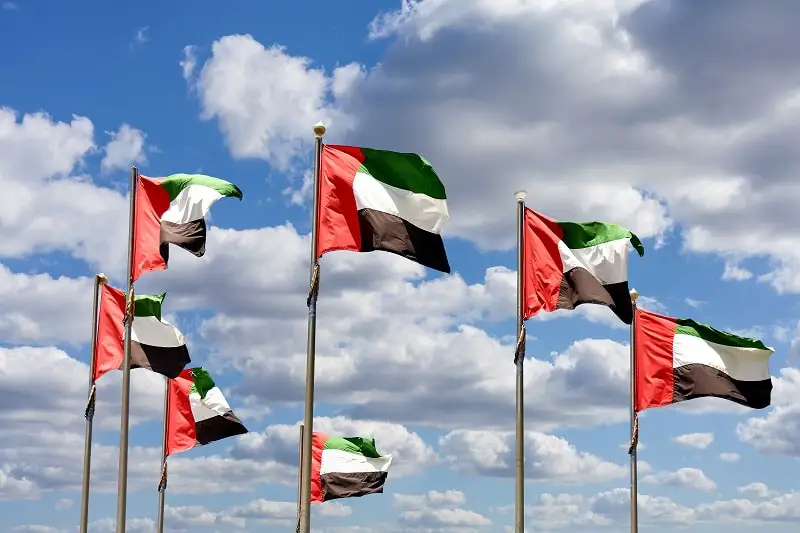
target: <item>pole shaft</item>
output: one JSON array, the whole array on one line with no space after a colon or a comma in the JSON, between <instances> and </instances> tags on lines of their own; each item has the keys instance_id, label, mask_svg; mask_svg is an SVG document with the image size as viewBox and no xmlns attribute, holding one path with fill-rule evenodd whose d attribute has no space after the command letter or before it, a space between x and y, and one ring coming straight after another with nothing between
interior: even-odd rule
<instances>
[{"instance_id":1,"label":"pole shaft","mask_svg":"<svg viewBox=\"0 0 800 533\"><path fill-rule=\"evenodd\" d=\"M297 503L297 518L299 522L299 520L301 509L302 485L303 446L304 430L304 425L300 423L299 430L299 438L298 449L299 455L298 459L299 463L298 476Z\"/></svg>"},{"instance_id":2,"label":"pole shaft","mask_svg":"<svg viewBox=\"0 0 800 533\"><path fill-rule=\"evenodd\" d=\"M630 529L631 533L638 533L638 479L637 448L635 440L638 440L636 418L636 381L635 333L636 323L636 304L634 300L632 303L633 311L633 319L630 330L630 435L631 439L630 462Z\"/></svg>"},{"instance_id":3,"label":"pole shaft","mask_svg":"<svg viewBox=\"0 0 800 533\"><path fill-rule=\"evenodd\" d=\"M124 332L124 356L122 368L122 389L120 423L120 433L118 479L117 511L116 522L116 533L126 533L126 515L127 493L129 431L131 351L131 335L132 319L126 322ZM127 274L126 276L127 287L126 298L133 299L133 281L132 276L134 241L135 234L134 226L138 172L137 167L132 167L130 182L129 232L128 249ZM132 308L133 303L126 300L127 308Z\"/></svg>"},{"instance_id":4,"label":"pole shaft","mask_svg":"<svg viewBox=\"0 0 800 533\"><path fill-rule=\"evenodd\" d=\"M314 399L315 359L317 290L313 290L309 299L306 374L305 395L304 428L301 457L302 461L301 476L301 499L299 527L299 533L311 533L310 504L312 447ZM311 236L311 252L310 261L311 265L310 284L314 282L314 271L317 260L317 235L319 200L320 168L322 145L322 135L317 134L315 138L314 181Z\"/></svg>"},{"instance_id":5,"label":"pole shaft","mask_svg":"<svg viewBox=\"0 0 800 533\"><path fill-rule=\"evenodd\" d=\"M92 439L93 433L93 422L94 408L87 412L84 455L81 507L79 533L87 533L88 529L88 513L90 486ZM94 376L97 352L96 348L97 340L97 327L99 307L99 295L100 287L104 282L105 278L100 275L95 275L94 281L93 300L90 367L89 368L90 375L87 401L92 401L92 397L93 389L95 385Z\"/></svg>"},{"instance_id":6,"label":"pole shaft","mask_svg":"<svg viewBox=\"0 0 800 533\"><path fill-rule=\"evenodd\" d=\"M524 347L517 358L516 367L516 476L515 499L515 533L524 533L524 501L525 478L524 461L524 377L523 373L524 353ZM525 227L525 203L523 199L517 201L517 286L517 340L522 335L524 323L523 265L524 261Z\"/></svg>"},{"instance_id":7,"label":"pole shaft","mask_svg":"<svg viewBox=\"0 0 800 533\"><path fill-rule=\"evenodd\" d=\"M162 469L163 476L165 467L166 469L168 441L168 425L170 404L169 403L169 378L165 377L164 404L163 431L161 463ZM164 519L165 501L166 483L162 487L160 483L159 489L158 500L157 527L157 533L163 533L164 529Z\"/></svg>"}]
</instances>

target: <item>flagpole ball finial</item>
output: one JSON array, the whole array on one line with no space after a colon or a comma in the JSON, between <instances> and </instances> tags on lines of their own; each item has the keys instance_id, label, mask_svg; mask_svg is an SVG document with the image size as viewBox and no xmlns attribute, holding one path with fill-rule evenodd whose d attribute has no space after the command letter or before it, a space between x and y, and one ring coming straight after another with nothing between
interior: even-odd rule
<instances>
[{"instance_id":1,"label":"flagpole ball finial","mask_svg":"<svg viewBox=\"0 0 800 533\"><path fill-rule=\"evenodd\" d=\"M527 191L525 190L519 190L515 192L515 197L517 201L524 201L527 195Z\"/></svg>"},{"instance_id":2,"label":"flagpole ball finial","mask_svg":"<svg viewBox=\"0 0 800 533\"><path fill-rule=\"evenodd\" d=\"M107 283L108 279L105 274L102 273L98 273L97 276L99 282L102 283Z\"/></svg>"},{"instance_id":3,"label":"flagpole ball finial","mask_svg":"<svg viewBox=\"0 0 800 533\"><path fill-rule=\"evenodd\" d=\"M314 125L313 130L316 137L322 137L326 132L326 127L322 122L318 122L318 123Z\"/></svg>"},{"instance_id":4,"label":"flagpole ball finial","mask_svg":"<svg viewBox=\"0 0 800 533\"><path fill-rule=\"evenodd\" d=\"M630 292L630 298L633 303L635 303L637 300L639 296L639 294L635 289L631 289Z\"/></svg>"}]
</instances>

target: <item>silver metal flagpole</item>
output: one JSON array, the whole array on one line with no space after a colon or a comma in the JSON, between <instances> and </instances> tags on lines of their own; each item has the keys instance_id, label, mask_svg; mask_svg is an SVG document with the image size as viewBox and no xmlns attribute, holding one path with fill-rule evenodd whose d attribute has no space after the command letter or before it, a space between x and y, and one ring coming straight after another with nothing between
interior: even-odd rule
<instances>
[{"instance_id":1,"label":"silver metal flagpole","mask_svg":"<svg viewBox=\"0 0 800 533\"><path fill-rule=\"evenodd\" d=\"M319 200L320 168L322 147L322 139L326 131L325 125L320 122L313 127L315 136L314 179L311 237L311 253L310 260L311 264L310 285L308 299L308 324L304 423L304 430L302 442L301 495L300 513L298 531L302 533L310 533L310 502L314 395L316 322L316 307L319 282L319 267L317 253L317 235Z\"/></svg>"},{"instance_id":2,"label":"silver metal flagpole","mask_svg":"<svg viewBox=\"0 0 800 533\"><path fill-rule=\"evenodd\" d=\"M79 533L88 533L88 513L90 486L92 439L93 431L93 418L95 410L96 388L94 377L97 353L96 349L99 305L99 297L100 287L108 281L104 274L100 273L95 275L94 281L92 323L90 365L89 370L90 379L86 411L85 410L86 423L82 489L81 511Z\"/></svg>"},{"instance_id":3,"label":"silver metal flagpole","mask_svg":"<svg viewBox=\"0 0 800 533\"><path fill-rule=\"evenodd\" d=\"M526 191L522 190L515 193L517 204L517 325L517 344L515 356L516 374L516 479L515 502L515 533L524 533L524 506L525 500L524 496L525 482L524 455L524 382L523 367L525 355L525 335L524 312L523 273L525 234L525 205Z\"/></svg>"},{"instance_id":4,"label":"silver metal flagpole","mask_svg":"<svg viewBox=\"0 0 800 533\"><path fill-rule=\"evenodd\" d=\"M635 409L636 388L635 375L636 362L635 351L636 304L639 294L635 289L630 289L630 295L633 312L633 319L630 330L630 443L629 449L630 461L630 529L631 533L638 533L638 471L637 458L638 436L638 416Z\"/></svg>"},{"instance_id":5,"label":"silver metal flagpole","mask_svg":"<svg viewBox=\"0 0 800 533\"><path fill-rule=\"evenodd\" d=\"M169 386L170 380L165 376L164 404L163 427L162 452L161 458L162 470L158 488L158 502L157 525L157 533L163 533L164 527L165 493L167 486L167 475L168 477L167 462L168 434L169 406Z\"/></svg>"},{"instance_id":6,"label":"silver metal flagpole","mask_svg":"<svg viewBox=\"0 0 800 533\"><path fill-rule=\"evenodd\" d=\"M126 533L126 515L129 429L130 393L131 349L131 332L133 317L133 301L134 297L132 276L134 241L134 226L138 169L132 165L130 183L129 232L128 249L126 307L124 337L124 356L122 368L122 390L120 424L120 437L119 452L116 533Z\"/></svg>"},{"instance_id":7,"label":"silver metal flagpole","mask_svg":"<svg viewBox=\"0 0 800 533\"><path fill-rule=\"evenodd\" d=\"M303 443L304 425L300 423L299 428L299 438L298 449L299 455L298 472L297 507L297 523L299 528L300 513L301 511L302 479L302 471L303 459L302 461L303 453Z\"/></svg>"}]
</instances>

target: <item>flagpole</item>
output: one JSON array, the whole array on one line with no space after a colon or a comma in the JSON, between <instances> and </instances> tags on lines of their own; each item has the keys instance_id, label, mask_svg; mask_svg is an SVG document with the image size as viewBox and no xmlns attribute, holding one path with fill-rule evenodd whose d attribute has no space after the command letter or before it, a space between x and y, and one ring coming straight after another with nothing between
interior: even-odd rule
<instances>
[{"instance_id":1,"label":"flagpole","mask_svg":"<svg viewBox=\"0 0 800 533\"><path fill-rule=\"evenodd\" d=\"M95 410L96 388L94 377L97 352L96 345L100 287L108 281L104 274L100 273L95 275L94 281L93 300L91 346L91 352L89 370L90 381L89 386L87 404L85 412L86 423L82 491L79 533L88 533L88 512L90 485L92 441L93 431L93 418Z\"/></svg>"},{"instance_id":2,"label":"flagpole","mask_svg":"<svg viewBox=\"0 0 800 533\"><path fill-rule=\"evenodd\" d=\"M638 469L637 458L638 436L638 416L636 412L636 376L635 337L637 300L639 295L635 289L630 289L630 297L633 310L633 318L630 330L630 442L629 450L630 460L630 533L638 533Z\"/></svg>"},{"instance_id":3,"label":"flagpole","mask_svg":"<svg viewBox=\"0 0 800 533\"><path fill-rule=\"evenodd\" d=\"M120 422L120 436L118 468L118 483L116 529L116 533L126 533L126 515L127 493L129 426L131 354L131 331L132 327L134 298L132 273L135 231L134 226L136 199L136 193L138 182L138 168L132 165L131 169L130 184L129 228L127 271L126 279L127 283L124 340L124 355L122 369L122 388Z\"/></svg>"},{"instance_id":4,"label":"flagpole","mask_svg":"<svg viewBox=\"0 0 800 533\"><path fill-rule=\"evenodd\" d=\"M523 367L525 355L524 297L523 287L525 228L525 205L526 191L520 190L515 193L517 204L517 346L515 355L516 375L516 476L515 499L515 533L524 533L524 501L524 483L525 479L524 462L524 382Z\"/></svg>"},{"instance_id":5,"label":"flagpole","mask_svg":"<svg viewBox=\"0 0 800 533\"><path fill-rule=\"evenodd\" d=\"M299 526L300 515L301 509L302 481L302 467L303 463L302 459L303 455L303 445L304 425L300 423L299 428L299 438L298 449L299 455L298 462L299 460L298 477L297 502L297 512L298 528Z\"/></svg>"},{"instance_id":6,"label":"flagpole","mask_svg":"<svg viewBox=\"0 0 800 533\"><path fill-rule=\"evenodd\" d=\"M164 527L165 493L167 486L167 462L168 440L169 404L169 378L165 377L163 428L162 449L161 462L162 468L161 475L158 487L158 502L157 525L157 533L163 533Z\"/></svg>"},{"instance_id":7,"label":"flagpole","mask_svg":"<svg viewBox=\"0 0 800 533\"><path fill-rule=\"evenodd\" d=\"M316 309L319 281L319 267L317 253L317 235L319 199L320 170L322 146L322 140L327 128L320 122L313 127L315 138L314 177L310 256L311 269L309 294L307 299L308 307L308 323L304 423L304 428L301 451L301 491L299 521L298 529L299 533L310 533L310 506L312 447L314 399L316 322Z\"/></svg>"}]
</instances>

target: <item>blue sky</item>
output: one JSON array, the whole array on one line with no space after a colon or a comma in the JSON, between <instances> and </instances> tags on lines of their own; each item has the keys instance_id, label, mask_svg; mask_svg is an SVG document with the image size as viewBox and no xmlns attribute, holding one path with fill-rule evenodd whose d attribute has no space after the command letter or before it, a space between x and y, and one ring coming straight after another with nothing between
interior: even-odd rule
<instances>
[{"instance_id":1,"label":"blue sky","mask_svg":"<svg viewBox=\"0 0 800 533\"><path fill-rule=\"evenodd\" d=\"M134 161L146 176L198 171L233 181L245 192L243 201L223 199L212 208L206 256L200 259L174 248L169 270L143 275L136 292L168 292L164 310L187 336L193 362L208 368L251 433L171 458L167 530L286 531L293 526L296 485L296 443L304 376L312 124L322 119L328 126L327 142L422 153L437 168L447 188L452 220L444 232L453 275L445 276L387 254L331 253L323 259L319 309L317 414L321 430L375 436L380 450L396 456L385 494L316 506L313 527L321 532L505 532L513 522L513 480L514 190L527 188L529 207L563 220L605 220L627 226L644 239L645 258L630 257L630 279L645 307L761 338L777 350L771 361L774 407L752 412L714 399L648 411L641 417L640 520L667 533L690 525L700 533L766 528L781 533L797 528L800 374L796 367L800 317L800 241L793 199L800 162L791 144L799 126L797 36L784 22L795 17L796 6L668 0L541 2L518 0L411 0L363 2L141 2L129 6L97 2L2 2L0 15L0 189L0 392L7 401L0 428L0 530L18 533L77 531L91 304L91 277L102 270L119 287L124 274L128 171ZM617 531L627 527L627 330L604 308L585 306L579 311L537 317L528 322L527 403L528 531ZM128 531L154 532L161 435L162 380L146 371L135 371ZM109 373L99 382L90 531L114 531L119 392L119 373Z\"/></svg>"}]
</instances>

